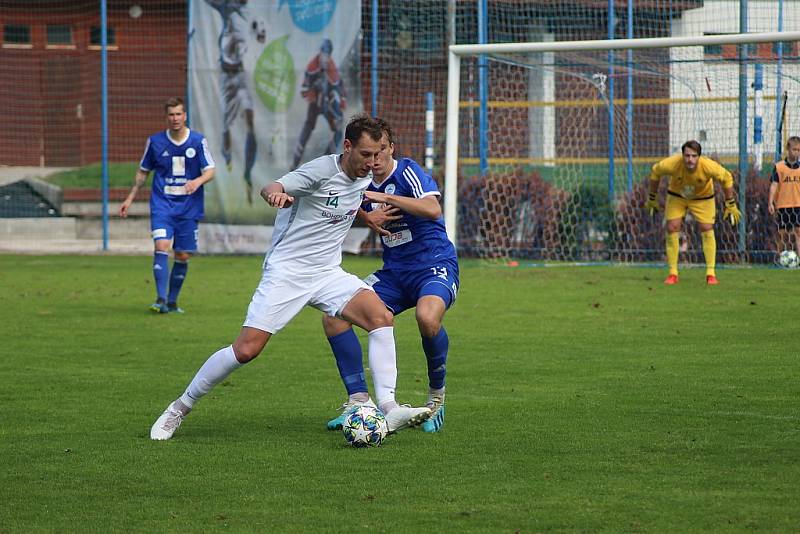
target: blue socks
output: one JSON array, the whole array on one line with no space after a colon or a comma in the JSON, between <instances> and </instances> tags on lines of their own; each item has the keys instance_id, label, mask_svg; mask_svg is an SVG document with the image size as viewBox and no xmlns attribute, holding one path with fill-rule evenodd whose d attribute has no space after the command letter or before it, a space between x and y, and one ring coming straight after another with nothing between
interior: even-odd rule
<instances>
[{"instance_id":1,"label":"blue socks","mask_svg":"<svg viewBox=\"0 0 800 534\"><path fill-rule=\"evenodd\" d=\"M434 390L438 390L445 387L446 366L447 355L449 347L449 339L443 325L437 335L431 338L422 337L422 345L427 359L429 382L429 387Z\"/></svg>"},{"instance_id":2,"label":"blue socks","mask_svg":"<svg viewBox=\"0 0 800 534\"><path fill-rule=\"evenodd\" d=\"M169 296L167 302L171 304L176 303L188 269L188 262L184 262L176 260L173 265L169 280Z\"/></svg>"},{"instance_id":3,"label":"blue socks","mask_svg":"<svg viewBox=\"0 0 800 534\"><path fill-rule=\"evenodd\" d=\"M344 332L332 337L327 338L334 354L341 378L348 395L361 392L368 392L368 388L365 380L362 351L360 343L352 328Z\"/></svg>"},{"instance_id":4,"label":"blue socks","mask_svg":"<svg viewBox=\"0 0 800 534\"><path fill-rule=\"evenodd\" d=\"M168 264L169 256L168 252L154 251L153 272L157 295L157 299L166 303L167 288L169 273L169 268Z\"/></svg>"}]
</instances>

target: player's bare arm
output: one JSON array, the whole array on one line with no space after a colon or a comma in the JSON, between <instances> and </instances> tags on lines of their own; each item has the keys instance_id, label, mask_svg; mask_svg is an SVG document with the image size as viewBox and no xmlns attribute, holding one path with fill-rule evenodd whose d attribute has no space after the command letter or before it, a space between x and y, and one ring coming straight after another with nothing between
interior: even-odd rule
<instances>
[{"instance_id":1,"label":"player's bare arm","mask_svg":"<svg viewBox=\"0 0 800 534\"><path fill-rule=\"evenodd\" d=\"M365 191L364 195L367 200L374 202L383 203L401 210L415 216L431 219L438 219L442 214L441 206L437 195L432 195L421 198L414 198L370 191Z\"/></svg>"},{"instance_id":2,"label":"player's bare arm","mask_svg":"<svg viewBox=\"0 0 800 534\"><path fill-rule=\"evenodd\" d=\"M283 185L278 182L274 182L262 188L260 194L262 197L270 206L278 208L290 207L293 203L294 197L287 194L284 190Z\"/></svg>"},{"instance_id":3,"label":"player's bare arm","mask_svg":"<svg viewBox=\"0 0 800 534\"><path fill-rule=\"evenodd\" d=\"M769 189L768 206L768 212L772 215L774 215L776 211L775 203L775 199L777 192L778 185L776 182L772 182Z\"/></svg>"},{"instance_id":4,"label":"player's bare arm","mask_svg":"<svg viewBox=\"0 0 800 534\"><path fill-rule=\"evenodd\" d=\"M139 190L145 183L149 175L149 171L145 171L141 169L138 169L135 176L133 187L120 207L119 214L123 218L127 217L129 208L135 199Z\"/></svg>"},{"instance_id":5,"label":"player's bare arm","mask_svg":"<svg viewBox=\"0 0 800 534\"><path fill-rule=\"evenodd\" d=\"M192 180L187 181L184 185L187 193L191 194L198 190L200 187L214 179L215 173L214 167L210 167L205 169L200 176Z\"/></svg>"},{"instance_id":6,"label":"player's bare arm","mask_svg":"<svg viewBox=\"0 0 800 534\"><path fill-rule=\"evenodd\" d=\"M724 195L725 200L728 200L735 199L735 193L733 187L728 187L730 188L725 188L723 189Z\"/></svg>"}]
</instances>

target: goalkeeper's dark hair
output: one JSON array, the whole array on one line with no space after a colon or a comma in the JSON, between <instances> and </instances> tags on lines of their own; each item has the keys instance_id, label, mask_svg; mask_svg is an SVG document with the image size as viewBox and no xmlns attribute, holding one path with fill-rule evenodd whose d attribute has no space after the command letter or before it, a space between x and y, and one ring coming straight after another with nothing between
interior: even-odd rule
<instances>
[{"instance_id":1,"label":"goalkeeper's dark hair","mask_svg":"<svg viewBox=\"0 0 800 534\"><path fill-rule=\"evenodd\" d=\"M168 113L169 108L180 106L185 110L186 110L183 100L179 97L171 97L165 101L164 105L164 109L165 113Z\"/></svg>"},{"instance_id":2,"label":"goalkeeper's dark hair","mask_svg":"<svg viewBox=\"0 0 800 534\"><path fill-rule=\"evenodd\" d=\"M345 129L345 138L355 146L365 132L373 141L380 141L384 132L387 131L388 125L385 121L376 117L372 117L366 114L358 114L350 119Z\"/></svg>"},{"instance_id":3,"label":"goalkeeper's dark hair","mask_svg":"<svg viewBox=\"0 0 800 534\"><path fill-rule=\"evenodd\" d=\"M787 149L794 145L800 145L800 137L796 136L792 136L787 139L786 147Z\"/></svg>"},{"instance_id":4,"label":"goalkeeper's dark hair","mask_svg":"<svg viewBox=\"0 0 800 534\"><path fill-rule=\"evenodd\" d=\"M694 151L699 155L703 154L702 153L702 148L699 142L695 140L689 140L682 145L681 149L681 153L683 153L687 147Z\"/></svg>"}]
</instances>

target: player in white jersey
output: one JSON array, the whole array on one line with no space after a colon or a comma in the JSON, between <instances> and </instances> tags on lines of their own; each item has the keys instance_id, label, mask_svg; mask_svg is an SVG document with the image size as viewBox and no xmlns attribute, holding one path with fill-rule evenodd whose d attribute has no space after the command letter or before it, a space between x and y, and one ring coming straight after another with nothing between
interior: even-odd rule
<instances>
[{"instance_id":1,"label":"player in white jersey","mask_svg":"<svg viewBox=\"0 0 800 534\"><path fill-rule=\"evenodd\" d=\"M247 84L243 61L247 46L248 33L254 33L258 42L263 43L267 37L262 23L255 21L248 23L245 8L248 0L205 0L209 5L220 13L223 25L219 39L220 57L220 69L221 105L223 109L223 134L222 153L229 171L232 170L231 138L230 129L237 117L244 111L247 130L244 151L245 166L244 173L248 202L252 204L252 180L251 173L256 159L257 145L254 130L253 102Z\"/></svg>"},{"instance_id":2,"label":"player in white jersey","mask_svg":"<svg viewBox=\"0 0 800 534\"><path fill-rule=\"evenodd\" d=\"M430 414L430 408L401 406L395 401L396 361L392 315L370 287L357 277L344 271L340 265L342 244L361 204L363 192L371 180L371 171L378 156L389 148L383 137L384 121L366 116L356 116L345 128L344 154L323 156L304 165L262 189L261 195L269 205L279 209L270 250L265 257L262 279L252 298L243 327L234 343L214 353L202 366L181 396L171 403L150 429L153 440L169 440L196 402L237 368L257 357L270 339L308 304L329 315L340 317L368 331L369 360L378 406L384 411L390 431L422 423Z\"/></svg>"}]
</instances>

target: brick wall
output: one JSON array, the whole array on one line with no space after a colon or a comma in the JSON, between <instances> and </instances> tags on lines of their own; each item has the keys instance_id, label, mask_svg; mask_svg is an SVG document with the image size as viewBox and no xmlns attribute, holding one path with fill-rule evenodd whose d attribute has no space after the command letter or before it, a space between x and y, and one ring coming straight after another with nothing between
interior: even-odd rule
<instances>
[{"instance_id":1,"label":"brick wall","mask_svg":"<svg viewBox=\"0 0 800 534\"><path fill-rule=\"evenodd\" d=\"M0 48L0 110L0 165L79 166L99 161L101 156L101 52L90 44L91 27L99 27L99 3L93 0L65 0L49 2L5 2L2 8L2 24L28 24L31 32L30 48ZM186 2L158 0L137 0L143 14L134 20L128 13L131 2L110 0L108 4L108 26L114 30L117 43L108 51L109 103L109 156L112 161L130 161L140 158L146 136L164 126L162 103L171 95L184 95L186 84ZM72 45L47 45L47 25L68 25L72 30Z\"/></svg>"}]
</instances>

